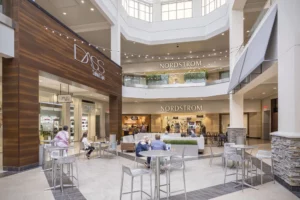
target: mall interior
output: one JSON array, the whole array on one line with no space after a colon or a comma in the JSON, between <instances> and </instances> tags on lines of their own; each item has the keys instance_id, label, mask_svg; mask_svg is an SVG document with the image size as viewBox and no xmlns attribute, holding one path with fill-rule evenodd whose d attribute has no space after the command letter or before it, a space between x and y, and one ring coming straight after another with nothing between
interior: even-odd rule
<instances>
[{"instance_id":1,"label":"mall interior","mask_svg":"<svg viewBox=\"0 0 300 200\"><path fill-rule=\"evenodd\" d=\"M224 200L230 199L261 200L300 199L300 110L299 69L300 59L300 0L0 0L0 159L0 200L113 200L117 199Z\"/></svg>"}]
</instances>

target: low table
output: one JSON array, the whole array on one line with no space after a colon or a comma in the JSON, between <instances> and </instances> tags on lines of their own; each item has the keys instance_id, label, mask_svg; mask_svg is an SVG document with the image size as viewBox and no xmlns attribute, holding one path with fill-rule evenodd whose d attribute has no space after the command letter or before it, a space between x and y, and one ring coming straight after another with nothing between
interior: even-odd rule
<instances>
[{"instance_id":1,"label":"low table","mask_svg":"<svg viewBox=\"0 0 300 200\"><path fill-rule=\"evenodd\" d=\"M155 200L159 200L160 198L160 158L163 157L170 157L176 155L177 155L176 152L160 150L153 150L149 151L143 151L139 153L141 155L145 157L155 157L156 161L156 169L155 178L157 190L156 188L155 192L156 190L156 194L154 194L154 198Z\"/></svg>"},{"instance_id":2,"label":"low table","mask_svg":"<svg viewBox=\"0 0 300 200\"><path fill-rule=\"evenodd\" d=\"M240 186L241 185L245 185L253 189L259 190L258 189L251 185L245 182L245 150L249 149L253 149L257 147L254 146L244 145L234 145L230 147L235 148L238 150L241 150L242 152L242 179L241 183L237 186L236 187Z\"/></svg>"}]
</instances>

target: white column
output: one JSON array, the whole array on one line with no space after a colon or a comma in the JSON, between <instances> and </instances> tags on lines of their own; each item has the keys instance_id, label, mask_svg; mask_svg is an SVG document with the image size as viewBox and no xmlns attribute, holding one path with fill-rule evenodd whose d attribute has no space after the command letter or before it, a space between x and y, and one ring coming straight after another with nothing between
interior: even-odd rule
<instances>
[{"instance_id":1,"label":"white column","mask_svg":"<svg viewBox=\"0 0 300 200\"><path fill-rule=\"evenodd\" d=\"M235 65L236 59L236 55L238 51L240 46L243 44L244 38L244 15L243 10L231 10L230 17L230 28L229 32L230 42L230 76L232 76L232 73ZM243 94L230 94L230 127L237 128L244 128L243 118L244 110L243 106L244 102ZM233 5L234 1L229 2Z\"/></svg>"},{"instance_id":2,"label":"white column","mask_svg":"<svg viewBox=\"0 0 300 200\"><path fill-rule=\"evenodd\" d=\"M81 99L73 98L74 108L74 141L79 141L82 135L82 101Z\"/></svg>"},{"instance_id":3,"label":"white column","mask_svg":"<svg viewBox=\"0 0 300 200\"><path fill-rule=\"evenodd\" d=\"M193 11L192 15L194 18L197 17L201 17L202 15L202 0L193 0L192 3L192 13Z\"/></svg>"},{"instance_id":4,"label":"white column","mask_svg":"<svg viewBox=\"0 0 300 200\"><path fill-rule=\"evenodd\" d=\"M278 70L278 132L290 132L299 133L299 137L300 135L300 64L300 25L299 21L300 17L300 0L278 0Z\"/></svg>"},{"instance_id":5,"label":"white column","mask_svg":"<svg viewBox=\"0 0 300 200\"><path fill-rule=\"evenodd\" d=\"M162 9L161 2L158 0L154 1L153 2L153 8L152 10L153 14L152 12L153 18L153 22L163 21L162 20Z\"/></svg>"},{"instance_id":6,"label":"white column","mask_svg":"<svg viewBox=\"0 0 300 200\"><path fill-rule=\"evenodd\" d=\"M121 4L121 0L120 0L118 1L117 2L117 12L116 23L111 26L111 48L112 50L111 55L111 59L116 63L119 65L121 65L121 48L121 43L120 22L120 15L121 7L119 6L123 6Z\"/></svg>"},{"instance_id":7,"label":"white column","mask_svg":"<svg viewBox=\"0 0 300 200\"><path fill-rule=\"evenodd\" d=\"M66 125L67 126L70 128L70 103L64 103L62 104L61 119L61 123L62 127Z\"/></svg>"}]
</instances>

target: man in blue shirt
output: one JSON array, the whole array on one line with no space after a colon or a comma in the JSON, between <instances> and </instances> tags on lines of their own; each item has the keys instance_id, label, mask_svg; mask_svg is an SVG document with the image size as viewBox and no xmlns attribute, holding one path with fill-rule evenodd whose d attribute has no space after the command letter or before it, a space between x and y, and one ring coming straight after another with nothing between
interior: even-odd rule
<instances>
[{"instance_id":1,"label":"man in blue shirt","mask_svg":"<svg viewBox=\"0 0 300 200\"><path fill-rule=\"evenodd\" d=\"M144 138L145 139L141 141L137 144L136 149L136 156L138 157L142 157L144 156L140 155L140 152L144 151L148 151L149 149L149 139L146 135ZM151 158L149 157L147 157L147 162L144 164L147 165L148 168L150 165Z\"/></svg>"},{"instance_id":2,"label":"man in blue shirt","mask_svg":"<svg viewBox=\"0 0 300 200\"><path fill-rule=\"evenodd\" d=\"M151 149L154 150L166 150L166 144L162 141L160 139L160 135L158 134L155 135L155 140L151 142Z\"/></svg>"}]
</instances>

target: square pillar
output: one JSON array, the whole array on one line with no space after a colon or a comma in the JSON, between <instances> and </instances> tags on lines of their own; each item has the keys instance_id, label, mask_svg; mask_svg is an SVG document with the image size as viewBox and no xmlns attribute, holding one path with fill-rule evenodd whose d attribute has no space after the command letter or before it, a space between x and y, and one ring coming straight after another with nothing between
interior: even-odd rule
<instances>
[{"instance_id":1,"label":"square pillar","mask_svg":"<svg viewBox=\"0 0 300 200\"><path fill-rule=\"evenodd\" d=\"M109 121L110 133L108 134L116 134L117 140L120 141L122 134L122 97L112 96L110 96L109 99Z\"/></svg>"}]
</instances>

